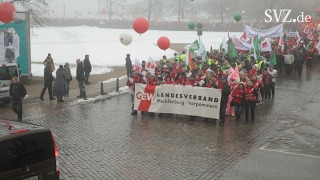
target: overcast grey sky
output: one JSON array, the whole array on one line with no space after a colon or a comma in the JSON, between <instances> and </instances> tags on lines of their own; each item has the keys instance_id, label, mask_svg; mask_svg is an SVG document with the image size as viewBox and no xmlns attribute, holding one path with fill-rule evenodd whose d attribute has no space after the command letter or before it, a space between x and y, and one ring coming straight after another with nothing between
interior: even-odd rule
<instances>
[{"instance_id":1,"label":"overcast grey sky","mask_svg":"<svg viewBox=\"0 0 320 180\"><path fill-rule=\"evenodd\" d=\"M78 11L78 17L89 18L98 17L99 5L98 1L96 0L51 0L49 7L50 13L49 17L53 17L62 18L63 16L63 4L65 4L66 19L67 18L74 18L76 15L76 11ZM79 13L81 13L81 16L79 16ZM51 12L53 9L54 13ZM90 14L87 13L90 12Z\"/></svg>"},{"instance_id":2,"label":"overcast grey sky","mask_svg":"<svg viewBox=\"0 0 320 180\"><path fill-rule=\"evenodd\" d=\"M63 4L65 4L66 19L67 18L74 18L76 15L76 10L78 13L78 17L87 18L91 18L98 17L99 7L99 1L97 0L50 0L49 3L49 11L50 9L49 17L63 18ZM136 2L136 0L125 0L125 2L129 3ZM100 10L106 6L102 4ZM54 13L51 13L53 9ZM79 16L79 13L81 13L81 16ZM122 1L124 0L120 0L118 1ZM90 14L87 13L90 12Z\"/></svg>"}]
</instances>

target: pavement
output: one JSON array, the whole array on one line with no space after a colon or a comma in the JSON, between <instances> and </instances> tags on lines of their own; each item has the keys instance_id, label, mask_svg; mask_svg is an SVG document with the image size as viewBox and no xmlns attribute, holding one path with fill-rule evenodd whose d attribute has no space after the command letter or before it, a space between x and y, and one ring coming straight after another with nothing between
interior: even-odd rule
<instances>
[{"instance_id":1,"label":"pavement","mask_svg":"<svg viewBox=\"0 0 320 180\"><path fill-rule=\"evenodd\" d=\"M86 179L124 179L225 179L319 179L319 173L316 166L320 164L319 138L320 134L318 121L314 118L320 117L317 108L320 97L319 93L320 87L319 68L317 64L311 72L303 72L302 77L294 76L283 76L277 80L275 99L257 107L255 123L244 124L244 117L241 118L240 123L236 123L232 117L227 117L225 126L221 127L213 120L206 122L202 118L198 118L194 121L188 121L189 117L180 115L159 117L147 114L131 116L131 100L128 94L121 95L101 101L76 103L78 101L69 101L61 104L54 101L42 101L32 100L24 102L24 112L23 121L42 125L51 129L54 134L60 154L61 180ZM0 118L12 119L16 118L9 105L0 105Z\"/></svg>"}]
</instances>

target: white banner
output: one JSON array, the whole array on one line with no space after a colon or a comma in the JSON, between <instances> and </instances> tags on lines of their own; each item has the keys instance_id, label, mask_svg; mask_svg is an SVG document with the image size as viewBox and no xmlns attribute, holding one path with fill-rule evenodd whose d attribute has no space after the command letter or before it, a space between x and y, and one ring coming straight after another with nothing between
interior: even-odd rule
<instances>
[{"instance_id":1,"label":"white banner","mask_svg":"<svg viewBox=\"0 0 320 180\"><path fill-rule=\"evenodd\" d=\"M233 36L233 42L235 46L235 49L240 50L250 50L252 45L245 42L240 39L234 35Z\"/></svg>"},{"instance_id":2,"label":"white banner","mask_svg":"<svg viewBox=\"0 0 320 180\"><path fill-rule=\"evenodd\" d=\"M247 38L254 38L254 36L258 34L260 38L265 38L269 37L270 38L281 37L283 34L283 24L281 24L266 30L263 30L251 27L246 25L246 34Z\"/></svg>"},{"instance_id":3,"label":"white banner","mask_svg":"<svg viewBox=\"0 0 320 180\"><path fill-rule=\"evenodd\" d=\"M271 43L269 38L265 38L265 40L261 42L261 47L260 45L261 52L272 51Z\"/></svg>"},{"instance_id":4,"label":"white banner","mask_svg":"<svg viewBox=\"0 0 320 180\"><path fill-rule=\"evenodd\" d=\"M212 118L219 119L221 93L219 90L211 88L195 87L190 86L174 85L165 84L158 86L153 86L144 84L136 83L135 86L135 94L134 109L147 112L164 113L181 114L193 116L198 116L208 118Z\"/></svg>"}]
</instances>

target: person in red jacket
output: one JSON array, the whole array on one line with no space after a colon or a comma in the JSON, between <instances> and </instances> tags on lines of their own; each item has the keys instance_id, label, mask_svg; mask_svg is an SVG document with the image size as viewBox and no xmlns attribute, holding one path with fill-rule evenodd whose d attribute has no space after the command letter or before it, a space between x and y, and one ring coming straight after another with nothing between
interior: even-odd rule
<instances>
[{"instance_id":1,"label":"person in red jacket","mask_svg":"<svg viewBox=\"0 0 320 180\"><path fill-rule=\"evenodd\" d=\"M174 84L179 85L184 85L185 81L184 83L184 78L182 73L178 73L175 79L175 80Z\"/></svg>"},{"instance_id":2,"label":"person in red jacket","mask_svg":"<svg viewBox=\"0 0 320 180\"><path fill-rule=\"evenodd\" d=\"M256 105L257 97L258 95L257 90L258 89L254 88L253 83L249 80L248 80L246 85L245 92L245 119L246 119L245 123L247 124L249 120L249 110L250 108L251 118L251 122L254 122L255 109Z\"/></svg>"},{"instance_id":3,"label":"person in red jacket","mask_svg":"<svg viewBox=\"0 0 320 180\"><path fill-rule=\"evenodd\" d=\"M152 75L148 78L147 83L149 85L151 85L156 86L157 84L157 82L155 78L155 75Z\"/></svg>"},{"instance_id":4,"label":"person in red jacket","mask_svg":"<svg viewBox=\"0 0 320 180\"><path fill-rule=\"evenodd\" d=\"M174 84L174 82L170 76L167 76L163 83L164 84Z\"/></svg>"},{"instance_id":5,"label":"person in red jacket","mask_svg":"<svg viewBox=\"0 0 320 180\"><path fill-rule=\"evenodd\" d=\"M215 79L211 78L208 80L208 84L207 82L205 87L210 88L212 88L217 89L218 87L216 84Z\"/></svg>"},{"instance_id":6,"label":"person in red jacket","mask_svg":"<svg viewBox=\"0 0 320 180\"><path fill-rule=\"evenodd\" d=\"M194 79L191 73L186 76L187 78L187 79L185 83L185 85L195 86L194 85Z\"/></svg>"},{"instance_id":7,"label":"person in red jacket","mask_svg":"<svg viewBox=\"0 0 320 180\"><path fill-rule=\"evenodd\" d=\"M133 75L133 81L134 82L130 83L127 84L131 85L133 92L134 95L136 93L134 93L135 91L135 83L141 83L141 81L143 81L141 76L143 75L139 72L134 72ZM137 110L133 110L131 114L132 115L133 115L137 114Z\"/></svg>"},{"instance_id":8,"label":"person in red jacket","mask_svg":"<svg viewBox=\"0 0 320 180\"><path fill-rule=\"evenodd\" d=\"M308 70L312 68L313 62L314 53L310 50L308 52L307 50L306 57L306 70Z\"/></svg>"},{"instance_id":9,"label":"person in red jacket","mask_svg":"<svg viewBox=\"0 0 320 180\"><path fill-rule=\"evenodd\" d=\"M244 84L243 82L239 82L241 83L233 90L232 95L233 99L231 103L231 107L232 105L234 106L235 114L235 121L238 122L239 122L242 110L243 107L245 94L244 89Z\"/></svg>"},{"instance_id":10,"label":"person in red jacket","mask_svg":"<svg viewBox=\"0 0 320 180\"><path fill-rule=\"evenodd\" d=\"M261 92L262 100L262 101L265 100L266 102L267 98L267 96L270 100L269 94L271 87L272 78L271 78L270 74L269 74L267 69L265 68L263 71L262 75L261 86L262 87L260 91Z\"/></svg>"}]
</instances>

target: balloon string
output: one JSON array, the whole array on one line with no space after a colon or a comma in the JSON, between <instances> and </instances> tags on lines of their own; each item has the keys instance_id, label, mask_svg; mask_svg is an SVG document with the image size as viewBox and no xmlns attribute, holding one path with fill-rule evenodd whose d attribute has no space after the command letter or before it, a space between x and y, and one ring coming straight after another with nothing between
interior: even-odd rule
<instances>
[{"instance_id":1,"label":"balloon string","mask_svg":"<svg viewBox=\"0 0 320 180\"><path fill-rule=\"evenodd\" d=\"M140 34L138 43L137 52L137 57L136 57L138 60L139 56L139 52L141 41L141 34Z\"/></svg>"}]
</instances>

